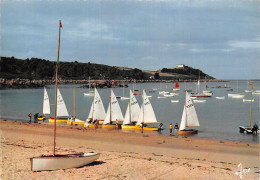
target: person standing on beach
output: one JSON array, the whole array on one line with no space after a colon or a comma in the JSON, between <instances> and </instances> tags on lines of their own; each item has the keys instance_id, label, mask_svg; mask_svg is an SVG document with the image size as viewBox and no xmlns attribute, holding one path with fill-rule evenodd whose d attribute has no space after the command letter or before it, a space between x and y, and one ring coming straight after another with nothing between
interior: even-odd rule
<instances>
[{"instance_id":1,"label":"person standing on beach","mask_svg":"<svg viewBox=\"0 0 260 180\"><path fill-rule=\"evenodd\" d=\"M178 123L176 123L174 128L175 130L175 134L176 138L178 136L178 132L179 126L178 128Z\"/></svg>"},{"instance_id":2,"label":"person standing on beach","mask_svg":"<svg viewBox=\"0 0 260 180\"><path fill-rule=\"evenodd\" d=\"M171 122L169 126L170 130L170 135L172 135L172 124Z\"/></svg>"},{"instance_id":3,"label":"person standing on beach","mask_svg":"<svg viewBox=\"0 0 260 180\"><path fill-rule=\"evenodd\" d=\"M34 123L38 123L38 114L40 113L36 113L34 116Z\"/></svg>"},{"instance_id":4,"label":"person standing on beach","mask_svg":"<svg viewBox=\"0 0 260 180\"><path fill-rule=\"evenodd\" d=\"M28 116L30 118L29 123L31 123L31 115L32 117L31 111Z\"/></svg>"},{"instance_id":5,"label":"person standing on beach","mask_svg":"<svg viewBox=\"0 0 260 180\"><path fill-rule=\"evenodd\" d=\"M116 120L116 129L119 129L119 122L120 121Z\"/></svg>"}]
</instances>

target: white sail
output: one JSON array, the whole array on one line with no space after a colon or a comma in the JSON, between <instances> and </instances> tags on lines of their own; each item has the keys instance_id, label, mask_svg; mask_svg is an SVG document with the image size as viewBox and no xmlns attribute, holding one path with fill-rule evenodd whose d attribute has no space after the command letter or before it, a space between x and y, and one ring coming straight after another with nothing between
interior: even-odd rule
<instances>
[{"instance_id":1,"label":"white sail","mask_svg":"<svg viewBox=\"0 0 260 180\"><path fill-rule=\"evenodd\" d=\"M106 116L104 121L103 124L110 124L111 121L117 121L115 120L122 121L124 120L121 109L118 102L116 97L112 90L111 91L111 98L110 102L111 101L108 107ZM110 109L110 105L111 103L111 107ZM111 112L111 116L110 114Z\"/></svg>"},{"instance_id":2,"label":"white sail","mask_svg":"<svg viewBox=\"0 0 260 180\"><path fill-rule=\"evenodd\" d=\"M57 116L69 116L68 111L66 107L65 103L59 90L60 89L56 89L58 90L57 97Z\"/></svg>"},{"instance_id":3,"label":"white sail","mask_svg":"<svg viewBox=\"0 0 260 180\"><path fill-rule=\"evenodd\" d=\"M155 123L157 122L155 114L149 99L146 94L144 90L143 93L143 102L139 115L137 123L137 125L140 125L142 123ZM144 106L144 111L143 109Z\"/></svg>"},{"instance_id":4,"label":"white sail","mask_svg":"<svg viewBox=\"0 0 260 180\"><path fill-rule=\"evenodd\" d=\"M93 101L89 114L88 118L93 118L93 120L104 120L106 115L102 100L96 88L95 87L94 94L95 94L94 97ZM94 106L94 113L93 110L93 104Z\"/></svg>"},{"instance_id":5,"label":"white sail","mask_svg":"<svg viewBox=\"0 0 260 180\"><path fill-rule=\"evenodd\" d=\"M130 124L132 122L137 122L140 110L140 108L138 102L133 94L131 90L130 89L130 94L129 96L130 100L128 104L126 112L125 117L123 124L125 125L126 124ZM131 115L130 117L130 113L131 111Z\"/></svg>"},{"instance_id":6,"label":"white sail","mask_svg":"<svg viewBox=\"0 0 260 180\"><path fill-rule=\"evenodd\" d=\"M187 121L186 110L185 105L184 105L182 117L179 130L185 130L186 128Z\"/></svg>"},{"instance_id":7,"label":"white sail","mask_svg":"<svg viewBox=\"0 0 260 180\"><path fill-rule=\"evenodd\" d=\"M48 94L46 89L44 86L44 93L43 108L43 114L50 114L50 104Z\"/></svg>"},{"instance_id":8,"label":"white sail","mask_svg":"<svg viewBox=\"0 0 260 180\"><path fill-rule=\"evenodd\" d=\"M180 130L184 130L188 127L198 127L200 126L199 123L196 111L193 103L188 93L186 91L186 104L185 102L183 113L181 122L180 126Z\"/></svg>"}]
</instances>

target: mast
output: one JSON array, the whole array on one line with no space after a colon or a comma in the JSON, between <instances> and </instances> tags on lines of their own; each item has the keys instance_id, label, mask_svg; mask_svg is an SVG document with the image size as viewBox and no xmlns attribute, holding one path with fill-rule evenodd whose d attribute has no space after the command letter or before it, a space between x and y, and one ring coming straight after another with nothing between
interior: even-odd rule
<instances>
[{"instance_id":1,"label":"mast","mask_svg":"<svg viewBox=\"0 0 260 180\"><path fill-rule=\"evenodd\" d=\"M187 94L187 90L185 93L185 109L186 121L187 123L187 113L186 102ZM186 123L185 126L186 128Z\"/></svg>"},{"instance_id":2,"label":"mast","mask_svg":"<svg viewBox=\"0 0 260 180\"><path fill-rule=\"evenodd\" d=\"M129 117L131 123L131 97L130 88L129 90Z\"/></svg>"},{"instance_id":3,"label":"mast","mask_svg":"<svg viewBox=\"0 0 260 180\"><path fill-rule=\"evenodd\" d=\"M198 94L200 94L200 72L199 70L199 74L198 87ZM185 100L186 102L186 97Z\"/></svg>"},{"instance_id":4,"label":"mast","mask_svg":"<svg viewBox=\"0 0 260 180\"><path fill-rule=\"evenodd\" d=\"M57 61L56 66L56 76L55 91L55 103L54 118L54 141L53 154L55 157L55 153L56 137L56 126L57 110L57 89L58 73L58 68L59 58L60 42L60 28L62 27L61 22L61 20L59 20L59 28L58 43Z\"/></svg>"},{"instance_id":5,"label":"mast","mask_svg":"<svg viewBox=\"0 0 260 180\"><path fill-rule=\"evenodd\" d=\"M142 129L142 133L143 133L144 119L144 92L145 90L143 88L143 118Z\"/></svg>"},{"instance_id":6,"label":"mast","mask_svg":"<svg viewBox=\"0 0 260 180\"><path fill-rule=\"evenodd\" d=\"M252 96L253 92L253 83L252 81L251 94L251 101L250 114L250 129L251 127L251 123L252 109L252 102L253 94Z\"/></svg>"},{"instance_id":7,"label":"mast","mask_svg":"<svg viewBox=\"0 0 260 180\"><path fill-rule=\"evenodd\" d=\"M111 115L112 106L111 108L112 104L112 87L111 89L110 102L110 125L112 121L111 118L112 120L112 113Z\"/></svg>"},{"instance_id":8,"label":"mast","mask_svg":"<svg viewBox=\"0 0 260 180\"><path fill-rule=\"evenodd\" d=\"M89 77L89 94L90 92L90 75Z\"/></svg>"},{"instance_id":9,"label":"mast","mask_svg":"<svg viewBox=\"0 0 260 180\"><path fill-rule=\"evenodd\" d=\"M75 119L75 88L73 88L74 101L74 121Z\"/></svg>"},{"instance_id":10,"label":"mast","mask_svg":"<svg viewBox=\"0 0 260 180\"><path fill-rule=\"evenodd\" d=\"M95 94L96 88L94 88L94 94L93 103L92 107L93 105L92 114L92 123L94 120L94 112L95 98Z\"/></svg>"}]
</instances>

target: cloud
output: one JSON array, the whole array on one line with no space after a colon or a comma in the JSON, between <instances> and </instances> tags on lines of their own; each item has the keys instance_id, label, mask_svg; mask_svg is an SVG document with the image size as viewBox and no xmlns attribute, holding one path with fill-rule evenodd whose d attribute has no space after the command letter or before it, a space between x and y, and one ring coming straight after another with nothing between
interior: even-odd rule
<instances>
[{"instance_id":1,"label":"cloud","mask_svg":"<svg viewBox=\"0 0 260 180\"><path fill-rule=\"evenodd\" d=\"M237 48L252 49L259 49L260 47L260 41L232 41L228 43L228 47L229 46L233 48Z\"/></svg>"},{"instance_id":2,"label":"cloud","mask_svg":"<svg viewBox=\"0 0 260 180\"><path fill-rule=\"evenodd\" d=\"M214 53L212 52L216 53L227 52L231 52L235 49L232 48L228 48L218 49L210 49L208 48L206 49L192 48L189 50L191 53Z\"/></svg>"}]
</instances>

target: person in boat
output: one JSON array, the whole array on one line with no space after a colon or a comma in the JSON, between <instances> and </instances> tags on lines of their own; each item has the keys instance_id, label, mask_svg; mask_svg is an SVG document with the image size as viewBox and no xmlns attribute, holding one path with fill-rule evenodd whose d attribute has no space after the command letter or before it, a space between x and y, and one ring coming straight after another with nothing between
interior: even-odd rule
<instances>
[{"instance_id":1,"label":"person in boat","mask_svg":"<svg viewBox=\"0 0 260 180\"><path fill-rule=\"evenodd\" d=\"M38 114L40 113L36 113L34 116L34 123L38 123Z\"/></svg>"},{"instance_id":2,"label":"person in boat","mask_svg":"<svg viewBox=\"0 0 260 180\"><path fill-rule=\"evenodd\" d=\"M172 135L172 124L171 122L169 126L170 130L170 135Z\"/></svg>"},{"instance_id":3,"label":"person in boat","mask_svg":"<svg viewBox=\"0 0 260 180\"><path fill-rule=\"evenodd\" d=\"M31 115L32 117L31 111L28 116L30 120L29 119L29 123L31 123Z\"/></svg>"},{"instance_id":4,"label":"person in boat","mask_svg":"<svg viewBox=\"0 0 260 180\"><path fill-rule=\"evenodd\" d=\"M253 134L257 134L258 129L258 125L256 123L253 125L252 132Z\"/></svg>"},{"instance_id":5,"label":"person in boat","mask_svg":"<svg viewBox=\"0 0 260 180\"><path fill-rule=\"evenodd\" d=\"M179 129L178 123L176 123L174 128L175 130L175 134L177 137L178 133L178 129Z\"/></svg>"}]
</instances>

